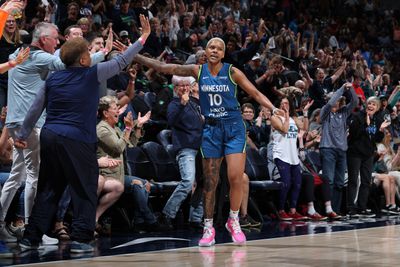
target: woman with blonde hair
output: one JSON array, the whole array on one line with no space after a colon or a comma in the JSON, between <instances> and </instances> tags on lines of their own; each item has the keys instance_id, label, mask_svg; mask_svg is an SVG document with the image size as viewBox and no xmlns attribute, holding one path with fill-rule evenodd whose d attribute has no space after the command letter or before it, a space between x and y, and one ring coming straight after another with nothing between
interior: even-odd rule
<instances>
[{"instance_id":1,"label":"woman with blonde hair","mask_svg":"<svg viewBox=\"0 0 400 267\"><path fill-rule=\"evenodd\" d=\"M0 62L7 62L9 55L19 48L22 44L17 23L13 15L8 15L4 28L3 35L0 40ZM0 108L6 105L7 99L8 77L8 73L6 72L1 74L0 75Z\"/></svg>"},{"instance_id":2,"label":"woman with blonde hair","mask_svg":"<svg viewBox=\"0 0 400 267\"><path fill-rule=\"evenodd\" d=\"M84 17L82 18L81 18L77 21L77 25L82 29L83 36L86 37L91 30L92 26L92 24L90 20L88 18Z\"/></svg>"},{"instance_id":3,"label":"woman with blonde hair","mask_svg":"<svg viewBox=\"0 0 400 267\"><path fill-rule=\"evenodd\" d=\"M349 128L347 157L348 175L348 189L347 204L349 211L349 215L355 217L363 216L366 217L372 217L376 216L367 210L367 203L372 180L373 161L376 150L376 144L382 141L384 136L384 129L390 125L390 121L383 121L381 117L377 115L380 107L380 102L379 98L374 96L367 99L366 105L365 109L353 115ZM357 185L359 174L361 182L359 188Z\"/></svg>"},{"instance_id":4,"label":"woman with blonde hair","mask_svg":"<svg viewBox=\"0 0 400 267\"><path fill-rule=\"evenodd\" d=\"M147 122L150 118L150 111L142 118L140 112L137 120L133 120L131 111L124 118L125 129L123 131L116 126L119 121L119 111L118 98L111 96L105 96L100 99L98 111L98 115L101 119L96 128L98 141L97 154L98 158L108 156L113 159L123 162L123 153L128 146L131 147L136 146L137 142L142 136L142 130L143 124ZM111 206L116 202L124 191L124 163L114 168L100 168L100 173L98 187L99 202L96 211L96 224L101 215Z\"/></svg>"}]
</instances>

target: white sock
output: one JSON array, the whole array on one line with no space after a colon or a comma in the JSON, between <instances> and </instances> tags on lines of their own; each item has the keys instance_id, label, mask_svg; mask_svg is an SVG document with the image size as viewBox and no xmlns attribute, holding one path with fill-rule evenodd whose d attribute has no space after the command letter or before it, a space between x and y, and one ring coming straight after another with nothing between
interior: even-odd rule
<instances>
[{"instance_id":1,"label":"white sock","mask_svg":"<svg viewBox=\"0 0 400 267\"><path fill-rule=\"evenodd\" d=\"M308 214L310 215L314 215L316 212L314 208L313 202L309 202L311 203L308 203Z\"/></svg>"},{"instance_id":2,"label":"white sock","mask_svg":"<svg viewBox=\"0 0 400 267\"><path fill-rule=\"evenodd\" d=\"M230 210L229 217L233 219L238 219L239 214L239 210L237 211Z\"/></svg>"},{"instance_id":3,"label":"white sock","mask_svg":"<svg viewBox=\"0 0 400 267\"><path fill-rule=\"evenodd\" d=\"M332 205L327 205L325 206L326 210L326 213L330 213L334 211L333 210L331 206Z\"/></svg>"},{"instance_id":4,"label":"white sock","mask_svg":"<svg viewBox=\"0 0 400 267\"><path fill-rule=\"evenodd\" d=\"M213 226L213 219L204 219L204 227L207 228L212 228Z\"/></svg>"}]
</instances>

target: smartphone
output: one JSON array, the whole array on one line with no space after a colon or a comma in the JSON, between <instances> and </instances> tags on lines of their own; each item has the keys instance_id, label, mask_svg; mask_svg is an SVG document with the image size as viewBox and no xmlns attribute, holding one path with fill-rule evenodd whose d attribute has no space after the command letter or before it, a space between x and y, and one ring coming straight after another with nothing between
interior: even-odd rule
<instances>
[{"instance_id":1,"label":"smartphone","mask_svg":"<svg viewBox=\"0 0 400 267\"><path fill-rule=\"evenodd\" d=\"M391 118L390 114L385 114L384 116L384 120L390 122L391 122Z\"/></svg>"}]
</instances>

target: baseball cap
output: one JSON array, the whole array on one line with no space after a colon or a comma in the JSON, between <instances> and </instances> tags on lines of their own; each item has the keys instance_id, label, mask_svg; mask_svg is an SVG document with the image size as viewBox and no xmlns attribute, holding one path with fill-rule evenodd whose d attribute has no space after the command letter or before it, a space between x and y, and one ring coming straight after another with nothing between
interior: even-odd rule
<instances>
[{"instance_id":1,"label":"baseball cap","mask_svg":"<svg viewBox=\"0 0 400 267\"><path fill-rule=\"evenodd\" d=\"M129 36L128 31L124 30L120 32L119 35L121 37Z\"/></svg>"},{"instance_id":2,"label":"baseball cap","mask_svg":"<svg viewBox=\"0 0 400 267\"><path fill-rule=\"evenodd\" d=\"M251 60L253 61L256 60L260 60L261 58L259 53L256 53L252 58Z\"/></svg>"}]
</instances>

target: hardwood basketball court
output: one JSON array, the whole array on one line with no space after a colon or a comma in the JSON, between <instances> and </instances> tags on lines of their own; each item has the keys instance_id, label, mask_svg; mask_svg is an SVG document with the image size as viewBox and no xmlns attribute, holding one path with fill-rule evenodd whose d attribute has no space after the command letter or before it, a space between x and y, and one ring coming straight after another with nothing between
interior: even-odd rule
<instances>
[{"instance_id":1,"label":"hardwood basketball court","mask_svg":"<svg viewBox=\"0 0 400 267\"><path fill-rule=\"evenodd\" d=\"M115 266L122 267L126 266L159 267L202 266L206 267L217 266L347 266L400 266L400 225L389 225L376 227L332 232L328 230L324 232L292 236L253 240L248 241L246 246L238 247L230 243L218 244L214 247L209 248L189 247L175 249L108 256L65 260L32 264L40 266L53 266L62 267L67 266L98 267ZM330 223L322 224L325 228Z\"/></svg>"}]
</instances>

